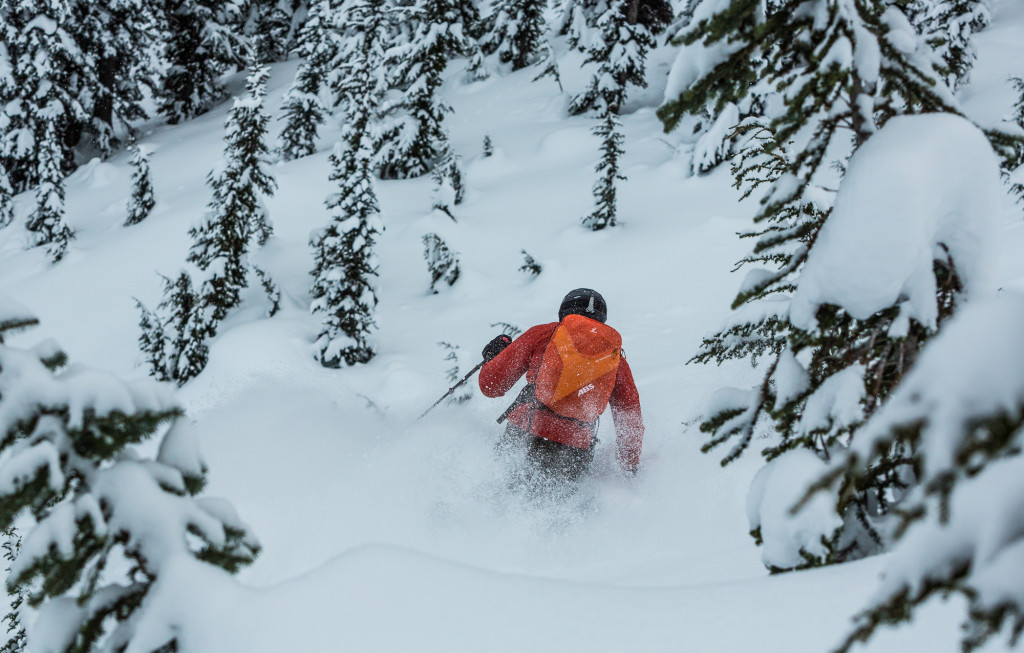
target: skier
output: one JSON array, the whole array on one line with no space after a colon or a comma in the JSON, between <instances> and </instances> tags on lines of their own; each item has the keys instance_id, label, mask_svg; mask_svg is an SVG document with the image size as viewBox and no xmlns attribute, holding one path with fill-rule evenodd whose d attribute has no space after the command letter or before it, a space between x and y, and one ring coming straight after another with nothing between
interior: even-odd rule
<instances>
[{"instance_id":1,"label":"skier","mask_svg":"<svg viewBox=\"0 0 1024 653\"><path fill-rule=\"evenodd\" d=\"M547 486L563 482L573 483L588 469L594 454L598 417L610 404L617 437L617 461L627 473L635 473L638 466L644 429L637 390L628 364L623 356L619 332L606 325L607 307L604 298L594 290L582 288L567 293L559 308L559 321L533 327L513 341L508 335L496 336L482 350L485 363L480 371L479 386L485 396L493 398L504 395L525 373L527 385L497 422L509 421L499 445L501 452L525 449L527 481Z\"/></svg>"}]
</instances>

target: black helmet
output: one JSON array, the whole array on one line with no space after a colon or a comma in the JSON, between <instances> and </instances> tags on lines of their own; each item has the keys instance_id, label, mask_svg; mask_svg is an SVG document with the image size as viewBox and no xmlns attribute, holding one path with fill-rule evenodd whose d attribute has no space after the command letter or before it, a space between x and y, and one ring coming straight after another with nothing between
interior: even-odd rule
<instances>
[{"instance_id":1,"label":"black helmet","mask_svg":"<svg viewBox=\"0 0 1024 653\"><path fill-rule=\"evenodd\" d=\"M607 314L607 306L603 297L597 292L591 289L580 288L570 291L562 300L559 311L559 321L563 320L567 315L575 314L591 318L602 323L606 322Z\"/></svg>"}]
</instances>

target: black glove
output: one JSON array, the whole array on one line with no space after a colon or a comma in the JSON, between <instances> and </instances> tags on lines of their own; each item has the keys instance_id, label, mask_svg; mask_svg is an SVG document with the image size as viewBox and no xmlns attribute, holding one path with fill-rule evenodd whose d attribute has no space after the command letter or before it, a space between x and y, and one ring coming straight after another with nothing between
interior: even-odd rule
<instances>
[{"instance_id":1,"label":"black glove","mask_svg":"<svg viewBox=\"0 0 1024 653\"><path fill-rule=\"evenodd\" d=\"M482 352L482 355L485 362L489 362L505 349L512 341L512 339L509 335L502 334L491 340L484 348Z\"/></svg>"}]
</instances>

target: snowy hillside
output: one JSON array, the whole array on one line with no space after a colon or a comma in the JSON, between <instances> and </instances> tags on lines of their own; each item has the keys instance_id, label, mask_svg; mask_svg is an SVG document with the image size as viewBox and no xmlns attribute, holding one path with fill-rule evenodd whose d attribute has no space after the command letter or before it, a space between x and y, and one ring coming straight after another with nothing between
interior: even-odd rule
<instances>
[{"instance_id":1,"label":"snowy hillside","mask_svg":"<svg viewBox=\"0 0 1024 653\"><path fill-rule=\"evenodd\" d=\"M310 314L311 232L327 225L331 149L340 131L333 121L321 132L317 154L272 166L279 190L267 204L275 233L254 259L282 289L282 310L268 319L266 295L251 284L212 340L207 369L177 391L210 470L206 494L229 499L263 545L254 564L233 577L216 569L172 568L155 585L150 612L177 624L181 651L608 651L826 651L841 641L876 589L886 556L770 577L748 532L746 493L761 461L753 452L723 469L718 452L700 453L706 436L696 428L715 389L756 382L756 373L745 360L717 367L685 364L725 318L743 276L729 272L750 247L735 234L750 228L757 200L740 200L726 165L703 177L689 174L691 149L677 132L666 135L657 116L675 49L662 46L647 61L652 87L632 95L622 117L625 141L618 227L594 233L579 226L589 210L599 145L592 116L567 116L568 95L529 68L467 83L461 61L449 68L444 93L454 110L446 122L463 167L467 196L450 217L433 209L431 177L377 182L384 231L377 244L380 271L374 360L351 368L325 369L312 356L320 319ZM172 277L182 268L190 243L188 232L211 200L206 178L221 157L229 101L179 126L155 120L143 127L139 143L149 152L156 207L143 223L123 227L132 171L127 152L85 164L67 179L67 222L76 234L64 259L52 265L23 225L34 201L31 191L17 196L14 223L0 232L0 291L29 308L41 325L10 340L25 347L53 337L76 362L138 380L148 374L138 347L140 302L153 307L161 300L161 275ZM602 418L595 470L571 500L532 501L507 490L504 467L491 450L503 428L494 421L512 399L488 400L474 387L467 402L445 404L417 419L451 384L446 372L457 363L460 377L478 361L480 348L507 324L522 330L554 319L565 291L587 286L602 292L638 385L646 430L639 474L626 476L615 465L612 419ZM978 64L961 96L964 110L981 125L992 126L1008 114L1015 98L1006 78L1024 75L1024 6L1017 0L993 0L993 26L977 36ZM863 651L958 652L963 600L928 604L910 626L878 632ZM999 288L1024 291L1024 223L1008 199L994 271ZM455 284L432 295L421 237L436 232L460 257L462 274ZM272 135L281 131L281 103L299 64L294 60L272 65L267 99ZM562 84L571 92L584 88L591 72L577 52L560 52ZM132 651L150 651L168 639L160 620L142 624ZM520 270L526 251L543 269L535 279ZM232 94L243 92L244 75L229 79ZM37 650L45 652L48 634L35 632ZM983 651L1009 650L997 637ZM493 143L493 156L482 156L485 136ZM454 364L442 342L458 348Z\"/></svg>"}]
</instances>

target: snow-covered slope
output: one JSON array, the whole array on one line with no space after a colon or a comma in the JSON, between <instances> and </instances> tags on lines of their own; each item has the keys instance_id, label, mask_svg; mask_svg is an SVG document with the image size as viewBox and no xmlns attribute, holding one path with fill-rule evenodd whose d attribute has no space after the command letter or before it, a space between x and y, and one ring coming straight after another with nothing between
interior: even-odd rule
<instances>
[{"instance_id":1,"label":"snow-covered slope","mask_svg":"<svg viewBox=\"0 0 1024 653\"><path fill-rule=\"evenodd\" d=\"M531 84L532 70L465 85L455 70L446 91L455 110L448 124L466 172L467 201L456 210L457 223L432 211L429 178L379 183L384 233L379 242L380 269L378 355L368 366L323 370L309 349L319 324L308 314L309 232L327 223L328 150L337 132L326 130L321 153L274 167L280 191L268 204L276 235L255 257L283 288L283 311L267 320L262 290L250 288L211 346L209 367L179 393L197 427L211 471L209 493L229 497L262 540L264 552L236 581L213 572L198 580L187 570L162 580L153 600L181 617L184 651L354 650L819 651L838 642L875 587L879 560L769 578L746 528L744 495L759 461L752 455L725 469L698 451L703 438L693 424L715 388L747 379L749 365L707 369L685 365L702 338L722 321L739 280L728 271L746 249L734 234L748 226L753 203L739 203L727 170L687 179L685 156L653 115L661 89L651 88L623 119L627 139L619 228L591 234L578 224L589 210L598 144L589 118L565 118L566 99L549 79ZM27 343L53 335L77 362L142 377L135 298L152 307L160 300L160 278L176 274L188 250L187 230L210 198L204 179L221 154L225 106L176 128L156 125L141 138L150 152L157 207L143 224L122 228L129 189L128 155L86 164L68 180L68 221L78 235L64 261L51 267L40 250L25 251L24 217L32 197L19 197L19 220L0 237L0 289L35 311L43 326L22 337ZM416 417L449 387L443 342L461 347L464 373L502 321L524 328L554 319L563 293L581 285L602 291L637 380L647 428L640 475L623 478L613 465L611 419L602 425L595 473L569 503L534 504L508 492L491 448L502 428L493 422L508 403L479 397ZM1024 61L1024 7L1005 0L995 7L995 27L979 36L980 62L965 96L967 108L989 123L1007 112L1012 99L1003 86L1011 61ZM956 651L960 603L925 609L918 623L872 640L866 651ZM420 238L438 232L460 256L464 274L453 288L431 296ZM998 281L1024 287L1024 226L1007 224ZM296 70L294 62L274 66L269 101L273 115ZM571 54L562 63L566 88L582 88L586 77ZM524 249L544 267L535 281L518 271ZM194 579L207 584L203 596L181 595ZM480 156L485 134L495 143L494 157ZM653 69L663 71L672 54L661 51Z\"/></svg>"}]
</instances>

